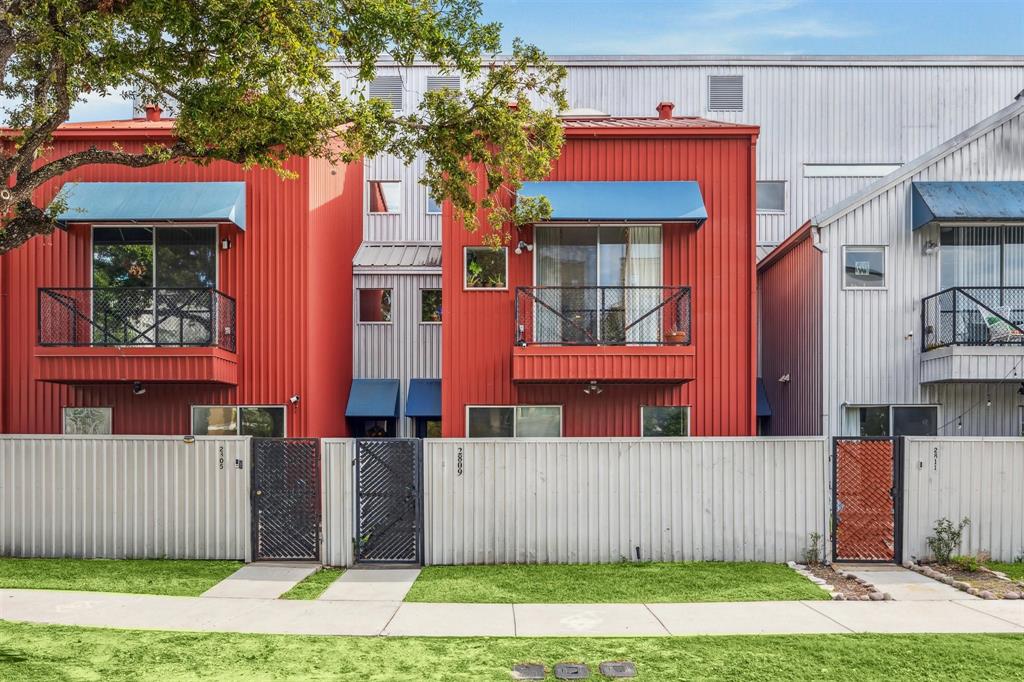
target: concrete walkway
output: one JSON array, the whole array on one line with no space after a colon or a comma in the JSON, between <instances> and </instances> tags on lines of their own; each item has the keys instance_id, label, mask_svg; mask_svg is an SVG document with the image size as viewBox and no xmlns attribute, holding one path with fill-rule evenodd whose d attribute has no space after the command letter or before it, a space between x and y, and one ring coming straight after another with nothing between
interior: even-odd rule
<instances>
[{"instance_id":1,"label":"concrete walkway","mask_svg":"<svg viewBox=\"0 0 1024 682\"><path fill-rule=\"evenodd\" d=\"M929 601L976 600L977 598L923 575L902 567L889 564L868 565L858 564L837 564L833 566L837 570L843 570L867 581L884 593L889 593L895 601Z\"/></svg>"},{"instance_id":2,"label":"concrete walkway","mask_svg":"<svg viewBox=\"0 0 1024 682\"><path fill-rule=\"evenodd\" d=\"M316 563L276 562L260 562L247 564L234 573L212 587L203 594L203 598L252 598L275 599L292 588L296 584L318 570L321 566Z\"/></svg>"},{"instance_id":3,"label":"concrete walkway","mask_svg":"<svg viewBox=\"0 0 1024 682\"><path fill-rule=\"evenodd\" d=\"M331 601L388 601L401 602L405 597L420 573L420 569L372 568L349 568L323 592L319 599Z\"/></svg>"},{"instance_id":4,"label":"concrete walkway","mask_svg":"<svg viewBox=\"0 0 1024 682\"><path fill-rule=\"evenodd\" d=\"M270 599L202 598L27 590L0 590L0 619L66 625L187 631L380 636L640 636L742 634L890 633L1024 633L1024 601L989 601L983 600L860 602L821 601L660 604L431 604L390 601L289 601Z\"/></svg>"}]
</instances>

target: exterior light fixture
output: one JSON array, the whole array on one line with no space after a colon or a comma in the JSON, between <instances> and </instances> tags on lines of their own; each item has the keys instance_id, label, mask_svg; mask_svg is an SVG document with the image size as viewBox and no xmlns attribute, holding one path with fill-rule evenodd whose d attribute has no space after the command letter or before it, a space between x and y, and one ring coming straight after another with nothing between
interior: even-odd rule
<instances>
[{"instance_id":1,"label":"exterior light fixture","mask_svg":"<svg viewBox=\"0 0 1024 682\"><path fill-rule=\"evenodd\" d=\"M923 245L922 251L923 255L932 255L938 250L939 244L933 240L927 240Z\"/></svg>"},{"instance_id":2,"label":"exterior light fixture","mask_svg":"<svg viewBox=\"0 0 1024 682\"><path fill-rule=\"evenodd\" d=\"M294 406L298 405L300 401L300 396L297 394L293 394L289 399L289 403Z\"/></svg>"},{"instance_id":3,"label":"exterior light fixture","mask_svg":"<svg viewBox=\"0 0 1024 682\"><path fill-rule=\"evenodd\" d=\"M779 377L778 382L784 384L789 383L791 380L790 374L786 373Z\"/></svg>"},{"instance_id":4,"label":"exterior light fixture","mask_svg":"<svg viewBox=\"0 0 1024 682\"><path fill-rule=\"evenodd\" d=\"M146 389L141 382L135 381L132 385L132 393L136 396L140 396L146 393Z\"/></svg>"},{"instance_id":5,"label":"exterior light fixture","mask_svg":"<svg viewBox=\"0 0 1024 682\"><path fill-rule=\"evenodd\" d=\"M230 238L225 238L221 240L221 250L229 250L232 245Z\"/></svg>"},{"instance_id":6,"label":"exterior light fixture","mask_svg":"<svg viewBox=\"0 0 1024 682\"><path fill-rule=\"evenodd\" d=\"M597 395L603 392L603 389L598 385L596 381L591 381L582 391L587 395Z\"/></svg>"},{"instance_id":7,"label":"exterior light fixture","mask_svg":"<svg viewBox=\"0 0 1024 682\"><path fill-rule=\"evenodd\" d=\"M528 243L523 240L520 240L517 245L514 251L515 255L521 255L525 249L528 253L533 251L533 245Z\"/></svg>"}]
</instances>

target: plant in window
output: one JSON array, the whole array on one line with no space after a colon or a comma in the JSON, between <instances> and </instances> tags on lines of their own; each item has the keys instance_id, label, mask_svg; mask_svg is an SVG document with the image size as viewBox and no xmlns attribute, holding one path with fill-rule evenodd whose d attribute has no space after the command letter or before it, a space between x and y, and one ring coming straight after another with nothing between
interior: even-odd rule
<instances>
[{"instance_id":1,"label":"plant in window","mask_svg":"<svg viewBox=\"0 0 1024 682\"><path fill-rule=\"evenodd\" d=\"M466 288L503 288L506 284L506 249L486 247L469 247L466 251Z\"/></svg>"},{"instance_id":2,"label":"plant in window","mask_svg":"<svg viewBox=\"0 0 1024 682\"><path fill-rule=\"evenodd\" d=\"M467 264L467 286L471 288L478 288L482 287L483 266L474 259Z\"/></svg>"}]
</instances>

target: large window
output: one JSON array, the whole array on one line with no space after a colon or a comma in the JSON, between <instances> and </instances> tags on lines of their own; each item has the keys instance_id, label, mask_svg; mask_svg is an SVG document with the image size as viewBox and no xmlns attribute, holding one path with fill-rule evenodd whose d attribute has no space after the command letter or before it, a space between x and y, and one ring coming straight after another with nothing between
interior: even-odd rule
<instances>
[{"instance_id":1,"label":"large window","mask_svg":"<svg viewBox=\"0 0 1024 682\"><path fill-rule=\"evenodd\" d=\"M464 285L466 289L507 289L507 260L508 252L506 247L493 248L485 246L473 247L475 246L465 247Z\"/></svg>"},{"instance_id":2,"label":"large window","mask_svg":"<svg viewBox=\"0 0 1024 682\"><path fill-rule=\"evenodd\" d=\"M202 436L232 436L237 435L259 437L286 437L285 410L284 406L192 406L192 434Z\"/></svg>"},{"instance_id":3,"label":"large window","mask_svg":"<svg viewBox=\"0 0 1024 682\"><path fill-rule=\"evenodd\" d=\"M974 227L953 228L945 227L940 230L940 254L941 288L962 287L1001 287L1024 286L1024 226L978 226Z\"/></svg>"},{"instance_id":4,"label":"large window","mask_svg":"<svg viewBox=\"0 0 1024 682\"><path fill-rule=\"evenodd\" d=\"M174 288L212 288L216 286L216 227L186 227L169 226L165 227L93 227L93 286L102 288L141 287Z\"/></svg>"},{"instance_id":5,"label":"large window","mask_svg":"<svg viewBox=\"0 0 1024 682\"><path fill-rule=\"evenodd\" d=\"M938 410L937 406L921 405L907 405L901 406L877 405L853 408L856 412L860 436L875 437L902 436L937 436L938 422Z\"/></svg>"},{"instance_id":6,"label":"large window","mask_svg":"<svg viewBox=\"0 0 1024 682\"><path fill-rule=\"evenodd\" d=\"M392 290L388 288L372 288L370 289L358 289L358 296L359 303L358 312L358 322L363 323L392 323Z\"/></svg>"},{"instance_id":7,"label":"large window","mask_svg":"<svg viewBox=\"0 0 1024 682\"><path fill-rule=\"evenodd\" d=\"M844 265L843 284L845 289L881 289L886 287L886 252L884 246L859 246L849 245L844 247Z\"/></svg>"},{"instance_id":8,"label":"large window","mask_svg":"<svg viewBox=\"0 0 1024 682\"><path fill-rule=\"evenodd\" d=\"M69 435L108 435L112 433L112 407L64 407L62 411L62 433Z\"/></svg>"},{"instance_id":9,"label":"large window","mask_svg":"<svg viewBox=\"0 0 1024 682\"><path fill-rule=\"evenodd\" d=\"M562 406L530 406L467 406L467 436L471 438L529 438L560 437L562 432Z\"/></svg>"},{"instance_id":10,"label":"large window","mask_svg":"<svg viewBox=\"0 0 1024 682\"><path fill-rule=\"evenodd\" d=\"M641 411L642 437L682 437L689 436L690 432L689 407L681 406L642 406Z\"/></svg>"}]
</instances>

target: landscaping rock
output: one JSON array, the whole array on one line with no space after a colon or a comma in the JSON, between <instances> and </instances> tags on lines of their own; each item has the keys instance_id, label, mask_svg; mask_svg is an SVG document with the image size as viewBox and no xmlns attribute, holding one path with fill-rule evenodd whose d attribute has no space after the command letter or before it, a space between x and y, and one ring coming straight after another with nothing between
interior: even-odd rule
<instances>
[{"instance_id":1,"label":"landscaping rock","mask_svg":"<svg viewBox=\"0 0 1024 682\"><path fill-rule=\"evenodd\" d=\"M846 596L842 593L837 592L832 594L832 599L836 601L843 601L847 600Z\"/></svg>"},{"instance_id":2,"label":"landscaping rock","mask_svg":"<svg viewBox=\"0 0 1024 682\"><path fill-rule=\"evenodd\" d=\"M877 592L871 592L868 596L871 601L884 601L884 597L883 593L875 591Z\"/></svg>"},{"instance_id":3,"label":"landscaping rock","mask_svg":"<svg viewBox=\"0 0 1024 682\"><path fill-rule=\"evenodd\" d=\"M1011 591L1004 594L1002 598L1009 600L1017 600L1022 598L1022 595L1020 593Z\"/></svg>"},{"instance_id":4,"label":"landscaping rock","mask_svg":"<svg viewBox=\"0 0 1024 682\"><path fill-rule=\"evenodd\" d=\"M893 596L889 593L884 593L884 600L887 601L893 601Z\"/></svg>"},{"instance_id":5,"label":"landscaping rock","mask_svg":"<svg viewBox=\"0 0 1024 682\"><path fill-rule=\"evenodd\" d=\"M859 598L860 601L870 601L870 596L868 595L861 595Z\"/></svg>"},{"instance_id":6,"label":"landscaping rock","mask_svg":"<svg viewBox=\"0 0 1024 682\"><path fill-rule=\"evenodd\" d=\"M962 591L966 591L970 589L970 585L964 582L960 581L954 581L951 585L955 588Z\"/></svg>"},{"instance_id":7,"label":"landscaping rock","mask_svg":"<svg viewBox=\"0 0 1024 682\"><path fill-rule=\"evenodd\" d=\"M944 576L939 580L944 583L944 584L951 585L951 586L956 582L954 578L950 576Z\"/></svg>"},{"instance_id":8,"label":"landscaping rock","mask_svg":"<svg viewBox=\"0 0 1024 682\"><path fill-rule=\"evenodd\" d=\"M992 592L988 590L984 590L979 592L978 596L982 598L988 600L993 600L997 599L996 595Z\"/></svg>"},{"instance_id":9,"label":"landscaping rock","mask_svg":"<svg viewBox=\"0 0 1024 682\"><path fill-rule=\"evenodd\" d=\"M967 593L973 596L980 596L980 590L977 589L972 587L967 588Z\"/></svg>"}]
</instances>

